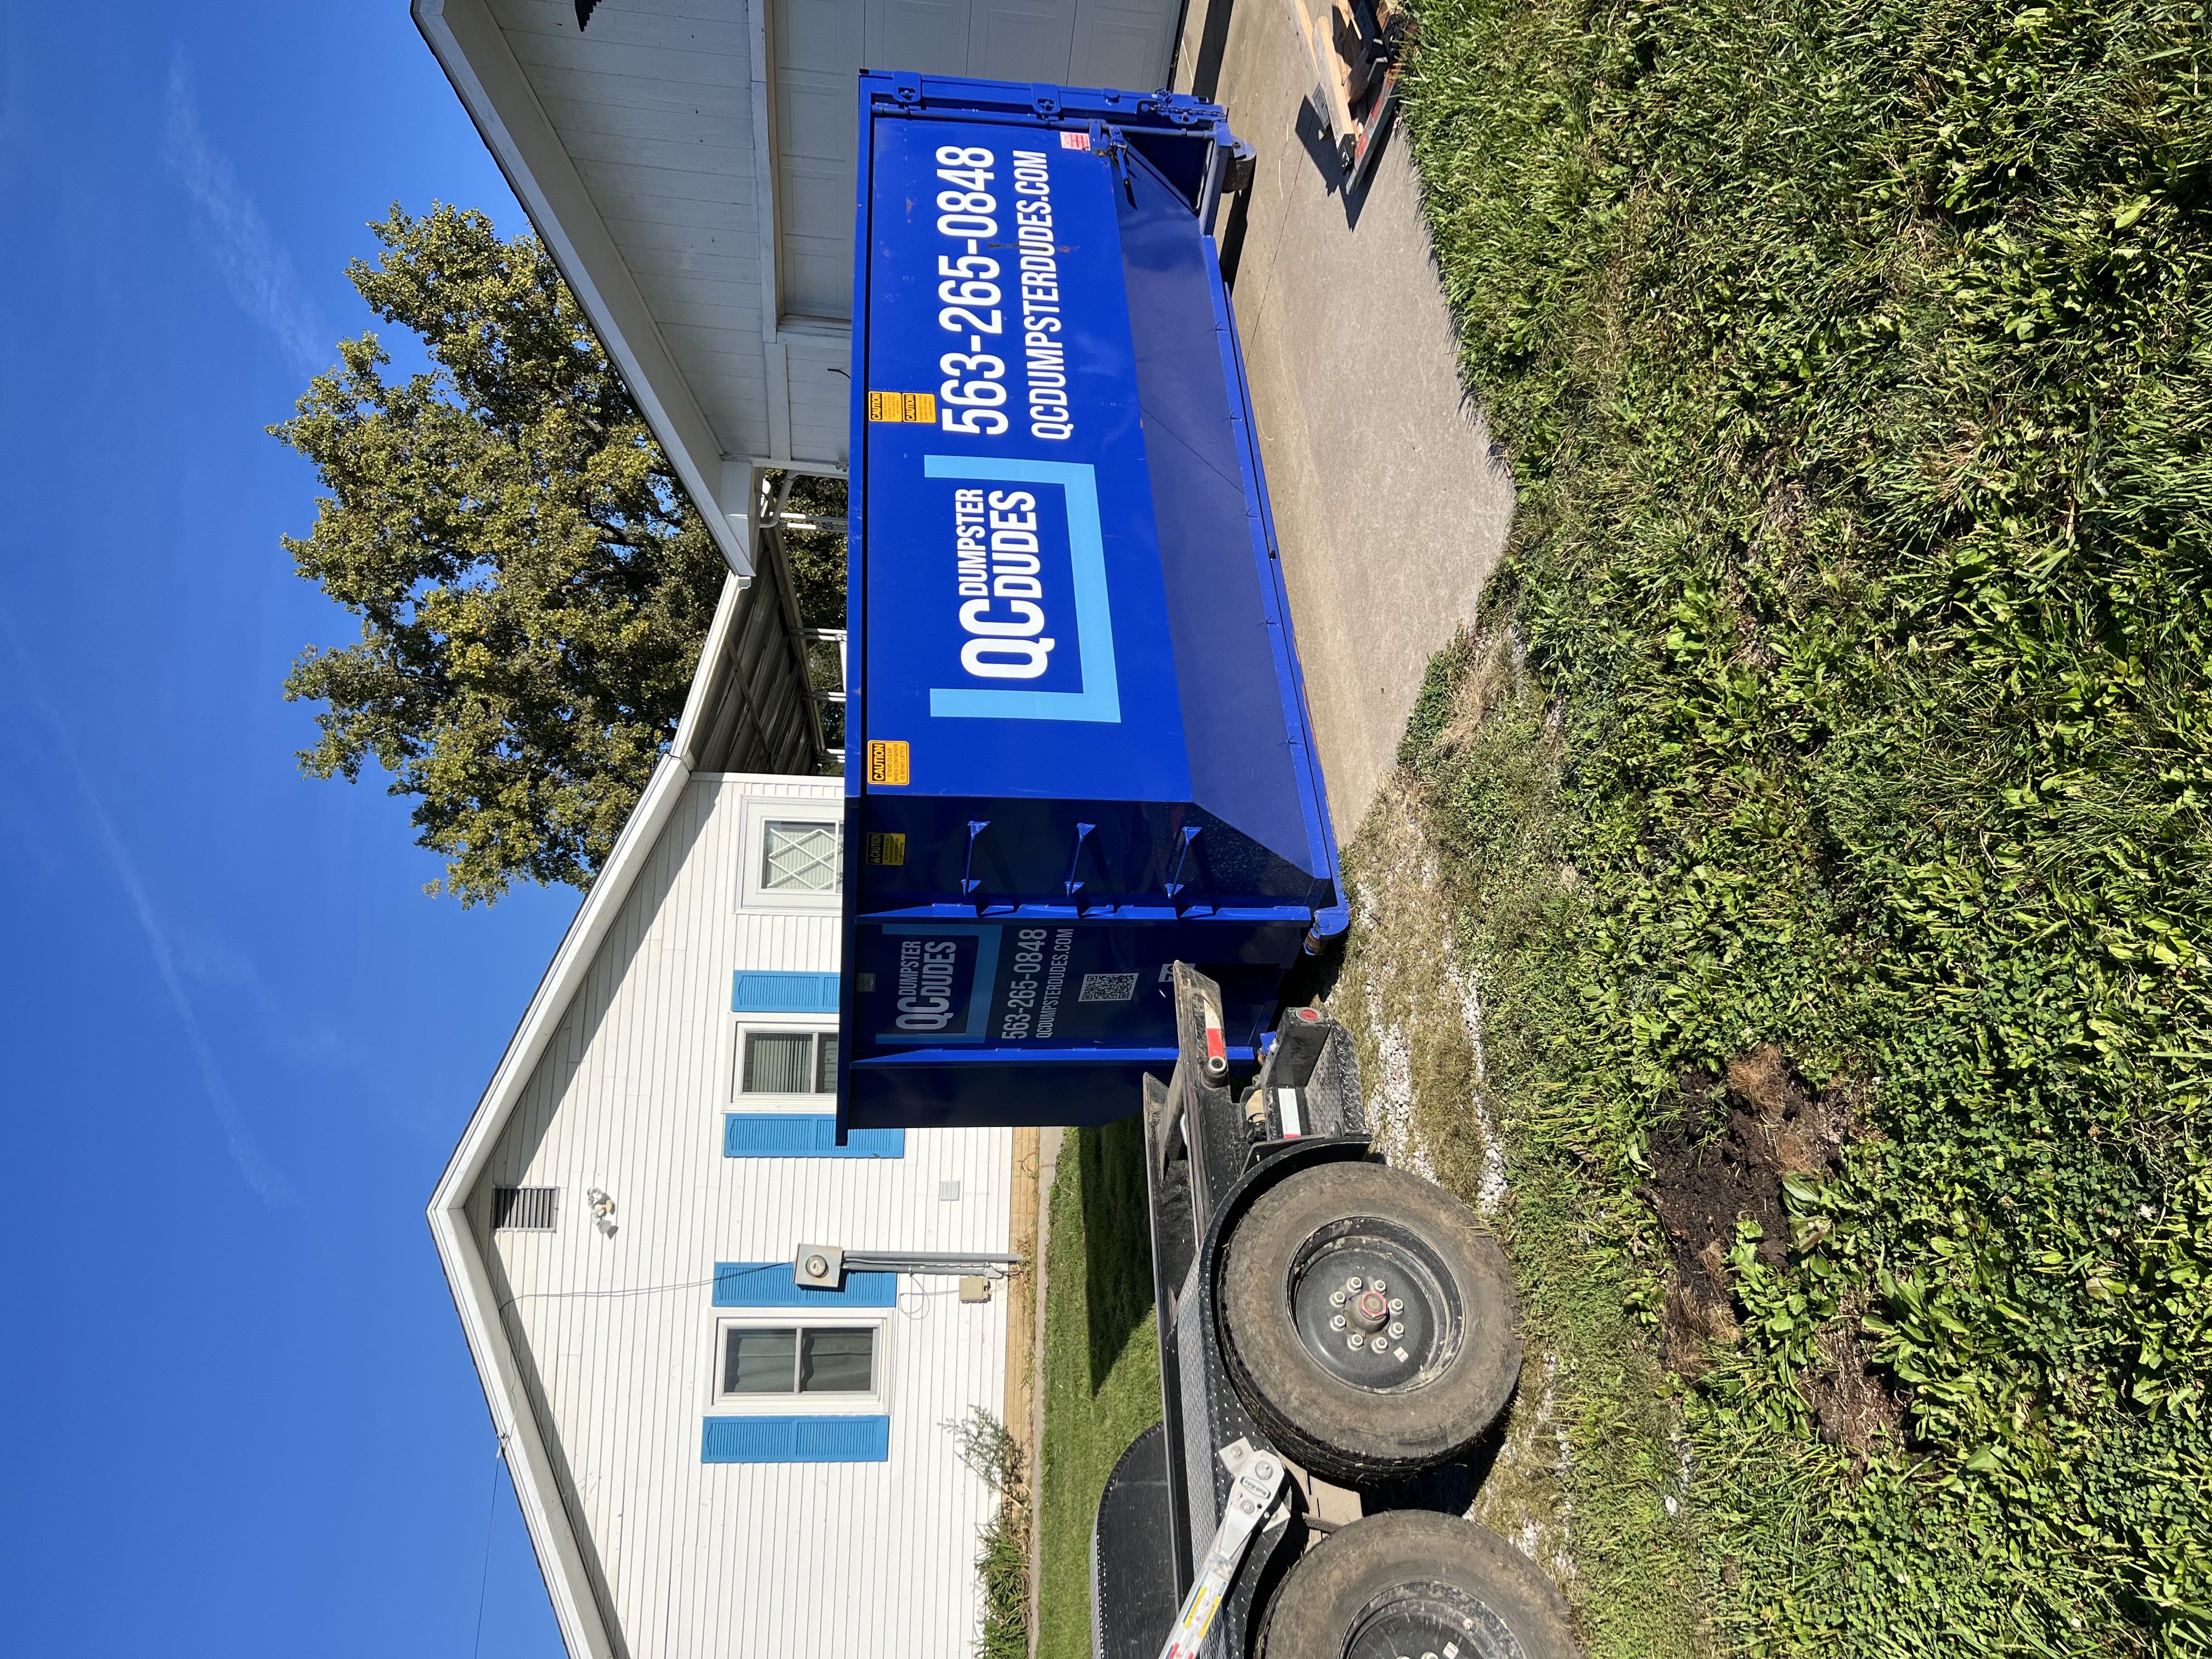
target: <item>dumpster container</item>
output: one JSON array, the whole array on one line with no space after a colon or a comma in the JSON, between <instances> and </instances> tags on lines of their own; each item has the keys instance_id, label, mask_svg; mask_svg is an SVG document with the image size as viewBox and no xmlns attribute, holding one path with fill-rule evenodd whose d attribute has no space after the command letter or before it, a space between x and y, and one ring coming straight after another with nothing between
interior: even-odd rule
<instances>
[{"instance_id":1,"label":"dumpster container","mask_svg":"<svg viewBox=\"0 0 2212 1659\"><path fill-rule=\"evenodd\" d=\"M1144 1071L1171 1067L1177 1048L1169 963L1196 963L1221 988L1227 1060L1249 1063L1300 951L1341 930L1346 915L1232 318L1209 229L1241 160L1221 109L1182 96L872 73L860 76L849 533L847 781L839 1128L1106 1121L1129 1113Z\"/></svg>"}]
</instances>

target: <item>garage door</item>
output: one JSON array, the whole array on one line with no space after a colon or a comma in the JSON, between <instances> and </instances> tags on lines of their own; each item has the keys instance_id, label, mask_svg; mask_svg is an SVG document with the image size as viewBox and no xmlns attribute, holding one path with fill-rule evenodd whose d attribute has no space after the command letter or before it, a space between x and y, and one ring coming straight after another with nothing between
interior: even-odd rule
<instances>
[{"instance_id":1,"label":"garage door","mask_svg":"<svg viewBox=\"0 0 2212 1659\"><path fill-rule=\"evenodd\" d=\"M771 118L776 172L781 316L787 321L849 320L856 144L855 77L860 68L1149 90L1166 85L1182 0L773 0L769 49L775 66Z\"/></svg>"}]
</instances>

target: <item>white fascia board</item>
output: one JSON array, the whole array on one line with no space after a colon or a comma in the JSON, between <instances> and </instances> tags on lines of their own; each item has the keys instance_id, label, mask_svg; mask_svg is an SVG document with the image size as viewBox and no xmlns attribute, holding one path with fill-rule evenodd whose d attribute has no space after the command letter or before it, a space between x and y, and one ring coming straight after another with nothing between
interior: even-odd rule
<instances>
[{"instance_id":1,"label":"white fascia board","mask_svg":"<svg viewBox=\"0 0 2212 1659\"><path fill-rule=\"evenodd\" d=\"M669 751L689 767L696 764L700 727L711 714L709 702L717 671L728 647L739 609L744 586L733 575L726 579Z\"/></svg>"},{"instance_id":2,"label":"white fascia board","mask_svg":"<svg viewBox=\"0 0 2212 1659\"><path fill-rule=\"evenodd\" d=\"M465 1208L501 1132L629 890L683 794L691 774L676 752L663 755L641 798L561 942L434 1193L428 1212L430 1226L497 1431L505 1447L524 1515L571 1659L621 1659L623 1650L605 1627L544 1438L544 1428L534 1418L490 1279L469 1224ZM727 583L716 622L732 610L737 584Z\"/></svg>"},{"instance_id":3,"label":"white fascia board","mask_svg":"<svg viewBox=\"0 0 2212 1659\"><path fill-rule=\"evenodd\" d=\"M497 1312L492 1285L471 1237L464 1212L433 1207L430 1217L434 1240L476 1366L568 1659L623 1659L611 1638L560 1492L560 1483Z\"/></svg>"},{"instance_id":4,"label":"white fascia board","mask_svg":"<svg viewBox=\"0 0 2212 1659\"><path fill-rule=\"evenodd\" d=\"M483 0L411 0L414 19L621 374L735 575L749 583L754 572L742 531L744 504L738 503L737 525L720 500L722 448L550 119Z\"/></svg>"}]
</instances>

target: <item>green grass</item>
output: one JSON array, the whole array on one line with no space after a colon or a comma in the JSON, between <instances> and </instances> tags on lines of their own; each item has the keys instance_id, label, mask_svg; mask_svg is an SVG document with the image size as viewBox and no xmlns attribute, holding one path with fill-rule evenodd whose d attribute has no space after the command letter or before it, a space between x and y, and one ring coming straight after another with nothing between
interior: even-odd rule
<instances>
[{"instance_id":1,"label":"green grass","mask_svg":"<svg viewBox=\"0 0 2212 1659\"><path fill-rule=\"evenodd\" d=\"M1100 1128L1071 1129L1063 1142L1049 1202L1042 1389L1044 1423L1038 1514L1042 1559L1038 1648L1039 1659L1087 1659L1091 1648L1089 1547L1092 1521L1109 1474L1126 1448L1160 1416L1158 1354L1153 1317L1147 1210L1139 1123L1133 1118Z\"/></svg>"},{"instance_id":2,"label":"green grass","mask_svg":"<svg viewBox=\"0 0 2212 1659\"><path fill-rule=\"evenodd\" d=\"M2212 1001L2205 979L2212 908L2212 336L2201 327L2212 262L2212 39L2199 6L1697 1L1424 0L1407 121L1470 385L1511 455L1522 501L1509 558L1489 597L1488 637L1440 659L1405 752L1462 904L1462 938L1489 1004L1492 1092L1521 1166L1559 1180L1573 1248L1616 1276L1626 1312L1651 1327L1667 1289L1666 1248L1643 1194L1654 1133L1699 1114L1689 1079L1768 1042L1851 1111L1854 1136L1838 1170L1788 1182L1788 1260L1729 1257L1740 1334L1681 1395L1703 1601L1723 1641L1746 1653L2184 1654L2212 1650L2212 1445L2202 1391L2212 1367ZM1832 1444L1818 1403L1859 1353L1899 1411L1898 1432ZM1544 837L1526 835L1492 771L1548 756L1558 805ZM1510 695L1474 696L1505 644L1525 652L1526 678Z\"/></svg>"}]
</instances>

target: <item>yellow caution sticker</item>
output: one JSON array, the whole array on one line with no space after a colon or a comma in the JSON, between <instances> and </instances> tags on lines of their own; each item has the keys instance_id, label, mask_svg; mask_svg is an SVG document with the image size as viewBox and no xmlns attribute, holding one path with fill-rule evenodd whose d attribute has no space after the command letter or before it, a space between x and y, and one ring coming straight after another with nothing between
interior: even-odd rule
<instances>
[{"instance_id":1,"label":"yellow caution sticker","mask_svg":"<svg viewBox=\"0 0 2212 1659\"><path fill-rule=\"evenodd\" d=\"M906 849L906 836L902 833L868 833L866 837L866 860L871 866L902 866L905 861Z\"/></svg>"},{"instance_id":2,"label":"yellow caution sticker","mask_svg":"<svg viewBox=\"0 0 2212 1659\"><path fill-rule=\"evenodd\" d=\"M878 787L902 787L909 784L909 743L902 740L870 740L866 746L866 780L869 785Z\"/></svg>"},{"instance_id":3,"label":"yellow caution sticker","mask_svg":"<svg viewBox=\"0 0 2212 1659\"><path fill-rule=\"evenodd\" d=\"M871 391L868 394L868 417L871 422L908 422L934 424L937 419L935 395L928 392L897 392Z\"/></svg>"}]
</instances>

